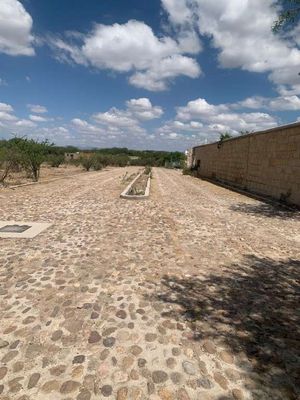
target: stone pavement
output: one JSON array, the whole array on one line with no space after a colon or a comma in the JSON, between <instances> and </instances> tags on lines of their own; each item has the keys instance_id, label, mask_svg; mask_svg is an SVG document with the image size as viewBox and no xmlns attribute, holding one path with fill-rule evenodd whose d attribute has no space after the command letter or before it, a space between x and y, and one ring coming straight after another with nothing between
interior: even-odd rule
<instances>
[{"instance_id":1,"label":"stone pavement","mask_svg":"<svg viewBox=\"0 0 300 400\"><path fill-rule=\"evenodd\" d=\"M50 183L0 192L0 220L20 220L54 223L51 227L34 239L0 239L0 399L34 400L145 399L155 400L298 399L297 372L299 368L299 321L297 297L299 293L300 223L299 214L279 209L171 170L155 169L150 201L133 201L120 199L119 195L126 184L121 179L126 169L112 169ZM129 168L130 174L137 169Z\"/></svg>"}]
</instances>

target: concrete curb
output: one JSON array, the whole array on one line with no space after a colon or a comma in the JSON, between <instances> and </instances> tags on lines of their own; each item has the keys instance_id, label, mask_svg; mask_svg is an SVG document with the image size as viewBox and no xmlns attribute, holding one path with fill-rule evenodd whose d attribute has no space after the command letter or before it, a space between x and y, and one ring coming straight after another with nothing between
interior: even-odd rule
<instances>
[{"instance_id":1,"label":"concrete curb","mask_svg":"<svg viewBox=\"0 0 300 400\"><path fill-rule=\"evenodd\" d=\"M144 200L145 199L149 198L150 195L151 181L150 175L149 174L146 188L145 193L144 195L129 195L128 193L133 185L136 181L144 172L142 172L137 175L137 176L126 188L121 194L120 197L124 199Z\"/></svg>"}]
</instances>

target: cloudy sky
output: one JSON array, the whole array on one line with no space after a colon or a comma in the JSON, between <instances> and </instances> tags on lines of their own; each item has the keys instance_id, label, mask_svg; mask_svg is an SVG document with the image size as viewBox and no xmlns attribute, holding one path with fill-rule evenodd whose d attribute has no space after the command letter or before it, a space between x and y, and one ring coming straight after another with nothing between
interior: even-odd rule
<instances>
[{"instance_id":1,"label":"cloudy sky","mask_svg":"<svg viewBox=\"0 0 300 400\"><path fill-rule=\"evenodd\" d=\"M31 136L41 139L47 138L59 145L68 144L86 148L120 146L145 149L183 150L194 145L215 141L222 132L229 131L235 136L242 130L252 131L266 129L298 120L300 108L300 26L296 26L287 34L272 34L271 27L279 11L275 0L76 0L0 0L0 137L7 138L14 134Z\"/></svg>"}]
</instances>

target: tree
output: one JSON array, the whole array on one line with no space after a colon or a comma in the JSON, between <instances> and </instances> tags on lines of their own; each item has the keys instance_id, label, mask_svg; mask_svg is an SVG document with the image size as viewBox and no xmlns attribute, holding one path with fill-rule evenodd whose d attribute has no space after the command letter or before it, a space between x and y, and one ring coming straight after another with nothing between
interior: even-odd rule
<instances>
[{"instance_id":1,"label":"tree","mask_svg":"<svg viewBox=\"0 0 300 400\"><path fill-rule=\"evenodd\" d=\"M50 167L55 167L57 168L62 164L64 163L64 155L58 154L50 154L47 158L47 162L52 166Z\"/></svg>"},{"instance_id":2,"label":"tree","mask_svg":"<svg viewBox=\"0 0 300 400\"><path fill-rule=\"evenodd\" d=\"M298 19L300 15L300 0L278 0L277 4L282 6L282 12L280 13L278 18L274 23L272 28L273 32L277 33L278 32L286 27L291 24L294 24Z\"/></svg>"},{"instance_id":3,"label":"tree","mask_svg":"<svg viewBox=\"0 0 300 400\"><path fill-rule=\"evenodd\" d=\"M229 139L233 136L228 132L223 132L225 133L221 133L220 136L220 140L221 142L225 140Z\"/></svg>"},{"instance_id":4,"label":"tree","mask_svg":"<svg viewBox=\"0 0 300 400\"><path fill-rule=\"evenodd\" d=\"M80 163L84 169L88 172L89 172L92 167L94 163L94 159L93 156L89 155L85 155L80 158Z\"/></svg>"},{"instance_id":5,"label":"tree","mask_svg":"<svg viewBox=\"0 0 300 400\"><path fill-rule=\"evenodd\" d=\"M9 141L13 148L16 153L16 157L19 163L27 172L31 176L33 180L37 182L39 179L40 173L40 169L41 165L46 159L50 149L53 145L46 140L40 142L33 139L29 139L25 137L21 138L15 137Z\"/></svg>"},{"instance_id":6,"label":"tree","mask_svg":"<svg viewBox=\"0 0 300 400\"><path fill-rule=\"evenodd\" d=\"M253 133L253 131L245 130L240 130L239 132L241 136L247 135Z\"/></svg>"},{"instance_id":7,"label":"tree","mask_svg":"<svg viewBox=\"0 0 300 400\"><path fill-rule=\"evenodd\" d=\"M0 184L4 184L10 173L18 166L19 162L18 152L15 146L9 143L4 146L1 146L0 151L0 167L1 171L0 176Z\"/></svg>"}]
</instances>

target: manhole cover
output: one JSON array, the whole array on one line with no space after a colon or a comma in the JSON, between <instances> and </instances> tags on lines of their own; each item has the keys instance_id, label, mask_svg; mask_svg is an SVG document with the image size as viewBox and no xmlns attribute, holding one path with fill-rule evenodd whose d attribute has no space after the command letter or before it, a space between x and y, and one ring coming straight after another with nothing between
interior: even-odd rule
<instances>
[{"instance_id":1,"label":"manhole cover","mask_svg":"<svg viewBox=\"0 0 300 400\"><path fill-rule=\"evenodd\" d=\"M7 225L0 228L0 232L7 233L22 233L32 227L28 225Z\"/></svg>"}]
</instances>

